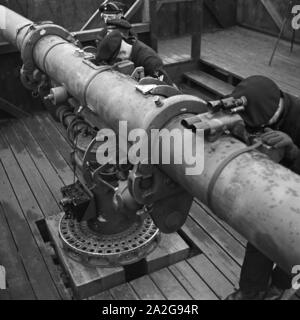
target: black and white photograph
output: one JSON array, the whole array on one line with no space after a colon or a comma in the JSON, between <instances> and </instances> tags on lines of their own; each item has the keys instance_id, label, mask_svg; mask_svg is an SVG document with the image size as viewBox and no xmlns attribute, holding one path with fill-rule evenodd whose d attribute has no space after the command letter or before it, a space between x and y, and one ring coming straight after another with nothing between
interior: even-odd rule
<instances>
[{"instance_id":1,"label":"black and white photograph","mask_svg":"<svg viewBox=\"0 0 300 320\"><path fill-rule=\"evenodd\" d=\"M300 300L300 0L0 0L0 300L20 300L85 301L98 319L168 316L200 317L204 301L271 300Z\"/></svg>"}]
</instances>

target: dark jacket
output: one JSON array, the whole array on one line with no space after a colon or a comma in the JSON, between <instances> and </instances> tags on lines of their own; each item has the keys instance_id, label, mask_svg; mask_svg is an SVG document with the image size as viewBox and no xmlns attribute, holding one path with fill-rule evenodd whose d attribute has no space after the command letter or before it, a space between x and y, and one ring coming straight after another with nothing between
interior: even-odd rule
<instances>
[{"instance_id":1,"label":"dark jacket","mask_svg":"<svg viewBox=\"0 0 300 320\"><path fill-rule=\"evenodd\" d=\"M147 76L152 76L152 77L156 76L159 71L163 70L163 63L161 59L155 51L151 48L142 42L138 40L137 40L133 42L132 53L130 59L134 64L137 67L141 66L144 67L146 77Z\"/></svg>"},{"instance_id":2,"label":"dark jacket","mask_svg":"<svg viewBox=\"0 0 300 320\"><path fill-rule=\"evenodd\" d=\"M116 19L108 21L106 25L103 26L103 28L98 34L96 38L96 42L101 42L108 33L109 31L118 30L119 30L122 35L123 38L130 41L134 41L134 40L138 39L138 37L136 33L132 31L132 25L124 18L120 19Z\"/></svg>"},{"instance_id":3,"label":"dark jacket","mask_svg":"<svg viewBox=\"0 0 300 320\"><path fill-rule=\"evenodd\" d=\"M276 129L286 133L291 137L295 144L300 150L300 99L285 93L284 94L284 113ZM300 174L300 151L296 160L296 161L292 163L287 163L283 162L283 165L287 166L293 171L298 174Z\"/></svg>"},{"instance_id":4,"label":"dark jacket","mask_svg":"<svg viewBox=\"0 0 300 320\"><path fill-rule=\"evenodd\" d=\"M146 76L154 77L158 77L163 76L163 81L167 84L171 86L174 84L170 77L164 69L163 62L156 52L151 48L139 40L136 40L131 43L133 47L130 59L134 64L136 68L141 66L144 67L145 75Z\"/></svg>"}]
</instances>

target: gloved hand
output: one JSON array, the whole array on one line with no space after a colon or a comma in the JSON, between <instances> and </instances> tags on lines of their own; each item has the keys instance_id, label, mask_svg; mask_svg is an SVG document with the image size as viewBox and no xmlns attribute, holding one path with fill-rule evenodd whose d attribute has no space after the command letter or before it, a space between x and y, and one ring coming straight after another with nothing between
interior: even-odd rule
<instances>
[{"instance_id":1,"label":"gloved hand","mask_svg":"<svg viewBox=\"0 0 300 320\"><path fill-rule=\"evenodd\" d=\"M252 144L250 143L250 135L246 129L245 124L242 122L238 122L230 131L233 136L238 139L242 141L248 145Z\"/></svg>"},{"instance_id":2,"label":"gloved hand","mask_svg":"<svg viewBox=\"0 0 300 320\"><path fill-rule=\"evenodd\" d=\"M285 153L285 159L290 160L292 161L296 159L299 151L298 147L295 145L291 137L285 133L280 131L275 131L269 128L265 128L265 133L261 136L262 142L263 142L272 147L276 149L284 149Z\"/></svg>"}]
</instances>

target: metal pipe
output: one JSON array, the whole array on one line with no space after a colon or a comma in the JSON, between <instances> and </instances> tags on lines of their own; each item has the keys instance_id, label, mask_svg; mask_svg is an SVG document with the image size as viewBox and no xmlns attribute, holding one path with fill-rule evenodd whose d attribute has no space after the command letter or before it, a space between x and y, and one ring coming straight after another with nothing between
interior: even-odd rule
<instances>
[{"instance_id":1,"label":"metal pipe","mask_svg":"<svg viewBox=\"0 0 300 320\"><path fill-rule=\"evenodd\" d=\"M215 173L221 162L225 160L240 149L245 148L244 144L230 137L226 136L213 143L205 142L205 165L204 172L198 176L185 176L186 165L173 165L163 166L162 169L194 196L208 205L208 192L211 187L211 180L217 178L211 191L210 204L216 215L223 219L289 273L294 265L300 265L300 177L283 167L274 163L261 153L257 152L250 152L237 156L224 167L219 176L215 178ZM125 76L111 70L105 70L88 63L79 55L75 46L57 36L46 35L37 42L32 50L35 64L57 83L65 86L68 92L97 114L104 121L117 132L119 121L124 120L128 121L128 129L143 128L161 128L166 127L170 129L178 128L183 130L181 123L182 117L192 109L196 114L197 107L200 113L204 104L195 97L182 95L164 100L162 106L158 107L155 103L155 97L145 96L136 90L136 82ZM18 25L27 23L29 21L8 10L8 14L14 22L9 22L7 26L9 30L2 32L6 39L20 48L20 44L24 39L24 33L16 31Z\"/></svg>"},{"instance_id":2,"label":"metal pipe","mask_svg":"<svg viewBox=\"0 0 300 320\"><path fill-rule=\"evenodd\" d=\"M215 186L211 191L210 201L208 201L209 187L214 175L221 163L233 154L247 147L243 143L229 136L224 136L212 143L205 142L205 168L202 176L186 176L187 165L164 165L163 170L196 198L210 207L217 216L226 222L271 259L277 263L290 274L293 267L300 264L300 177L291 171L272 161L265 155L257 151L244 153L232 160L225 167L215 182ZM183 130L182 116L171 121L166 128L170 130L177 129ZM171 159L174 153L172 149Z\"/></svg>"},{"instance_id":3,"label":"metal pipe","mask_svg":"<svg viewBox=\"0 0 300 320\"><path fill-rule=\"evenodd\" d=\"M30 26L33 22L30 20L5 7L0 5L0 9L3 14L0 16L5 18L4 24L1 24L3 27L0 31L5 39L10 43L15 46L20 50L21 50L22 46L22 40L24 40L26 34Z\"/></svg>"}]
</instances>

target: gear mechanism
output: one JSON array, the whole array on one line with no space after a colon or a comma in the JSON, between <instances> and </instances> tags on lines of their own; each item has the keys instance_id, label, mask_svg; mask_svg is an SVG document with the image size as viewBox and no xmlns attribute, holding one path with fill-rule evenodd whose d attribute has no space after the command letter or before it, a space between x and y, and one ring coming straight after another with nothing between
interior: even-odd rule
<instances>
[{"instance_id":1,"label":"gear mechanism","mask_svg":"<svg viewBox=\"0 0 300 320\"><path fill-rule=\"evenodd\" d=\"M72 259L90 266L107 267L117 267L132 264L144 258L156 248L160 241L160 232L149 216L135 223L125 231L117 234L108 235L98 234L90 225L91 221L85 221L79 222L72 219L68 219L65 214L61 220L59 226L59 235L62 240L64 248Z\"/></svg>"}]
</instances>

